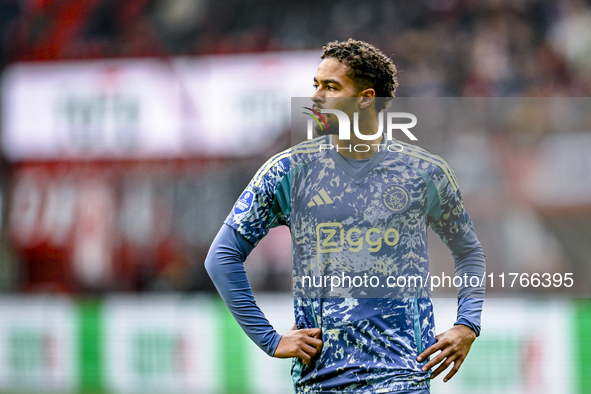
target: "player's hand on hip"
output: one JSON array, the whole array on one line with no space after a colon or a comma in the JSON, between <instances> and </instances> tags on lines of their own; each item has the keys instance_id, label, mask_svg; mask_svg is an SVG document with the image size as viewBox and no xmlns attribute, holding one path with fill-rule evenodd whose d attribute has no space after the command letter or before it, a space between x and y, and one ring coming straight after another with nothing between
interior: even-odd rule
<instances>
[{"instance_id":1,"label":"player's hand on hip","mask_svg":"<svg viewBox=\"0 0 591 394\"><path fill-rule=\"evenodd\" d=\"M298 330L296 325L294 324L292 328L283 335L274 353L274 357L281 358L286 358L297 357L301 359L304 364L309 364L314 356L315 356L320 352L322 347L321 332L320 328L300 329Z\"/></svg>"},{"instance_id":2,"label":"player's hand on hip","mask_svg":"<svg viewBox=\"0 0 591 394\"><path fill-rule=\"evenodd\" d=\"M425 372L440 363L442 364L432 373L431 378L433 379L450 366L453 361L454 366L442 381L446 382L456 374L467 355L476 336L475 332L470 328L464 325L459 324L436 336L436 343L428 348L417 357L417 361L421 362L437 351L441 351L421 369Z\"/></svg>"}]
</instances>

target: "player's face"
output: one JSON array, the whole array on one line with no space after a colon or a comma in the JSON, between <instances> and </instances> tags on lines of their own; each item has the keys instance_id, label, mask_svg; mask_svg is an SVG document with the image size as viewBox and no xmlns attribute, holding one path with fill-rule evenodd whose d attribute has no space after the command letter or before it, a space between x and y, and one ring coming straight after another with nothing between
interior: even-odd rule
<instances>
[{"instance_id":1,"label":"player's face","mask_svg":"<svg viewBox=\"0 0 591 394\"><path fill-rule=\"evenodd\" d=\"M315 109L338 109L346 113L351 116L355 108L355 101L346 98L356 97L358 93L353 80L347 76L348 66L334 58L327 58L322 61L314 78L314 86L315 90L312 96ZM338 118L333 114L324 114L330 132L338 132ZM315 131L319 134L327 133L318 126Z\"/></svg>"}]
</instances>

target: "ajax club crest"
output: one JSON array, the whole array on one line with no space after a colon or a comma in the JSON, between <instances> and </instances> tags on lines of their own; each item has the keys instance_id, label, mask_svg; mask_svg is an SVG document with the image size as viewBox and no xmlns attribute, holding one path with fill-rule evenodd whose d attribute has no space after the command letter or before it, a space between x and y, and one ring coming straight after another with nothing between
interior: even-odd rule
<instances>
[{"instance_id":1,"label":"ajax club crest","mask_svg":"<svg viewBox=\"0 0 591 394\"><path fill-rule=\"evenodd\" d=\"M383 201L387 208L396 213L402 212L409 206L410 202L410 197L408 193L405 188L399 185L393 185L386 188L383 193Z\"/></svg>"}]
</instances>

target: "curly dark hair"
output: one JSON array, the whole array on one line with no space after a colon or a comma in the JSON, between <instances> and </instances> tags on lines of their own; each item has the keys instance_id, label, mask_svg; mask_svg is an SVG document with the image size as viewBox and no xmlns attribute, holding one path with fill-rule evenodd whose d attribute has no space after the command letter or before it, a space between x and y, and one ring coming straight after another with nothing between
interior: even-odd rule
<instances>
[{"instance_id":1,"label":"curly dark hair","mask_svg":"<svg viewBox=\"0 0 591 394\"><path fill-rule=\"evenodd\" d=\"M330 42L322 48L324 51L320 59L335 58L341 62L345 62L349 69L347 76L353 80L358 91L369 88L373 88L376 93L376 109L378 112L386 108L395 94L396 89L398 86L398 80L396 76L397 70L392 60L377 48L366 42L355 40L350 38L346 41L341 42L337 41Z\"/></svg>"}]
</instances>

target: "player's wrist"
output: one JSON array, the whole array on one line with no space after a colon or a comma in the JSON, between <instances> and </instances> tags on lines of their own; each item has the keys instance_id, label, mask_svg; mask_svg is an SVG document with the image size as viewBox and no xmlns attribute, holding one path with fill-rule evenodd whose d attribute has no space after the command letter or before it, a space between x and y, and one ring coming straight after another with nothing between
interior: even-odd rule
<instances>
[{"instance_id":1,"label":"player's wrist","mask_svg":"<svg viewBox=\"0 0 591 394\"><path fill-rule=\"evenodd\" d=\"M459 322L454 324L454 327L456 327L461 330L462 330L468 334L469 335L473 337L473 339L476 339L477 335L476 331L471 327L468 325L461 322Z\"/></svg>"},{"instance_id":2,"label":"player's wrist","mask_svg":"<svg viewBox=\"0 0 591 394\"><path fill-rule=\"evenodd\" d=\"M272 357L277 357L277 351L279 348L283 335L280 334L276 332L271 346L270 347L270 352L267 353Z\"/></svg>"}]
</instances>

